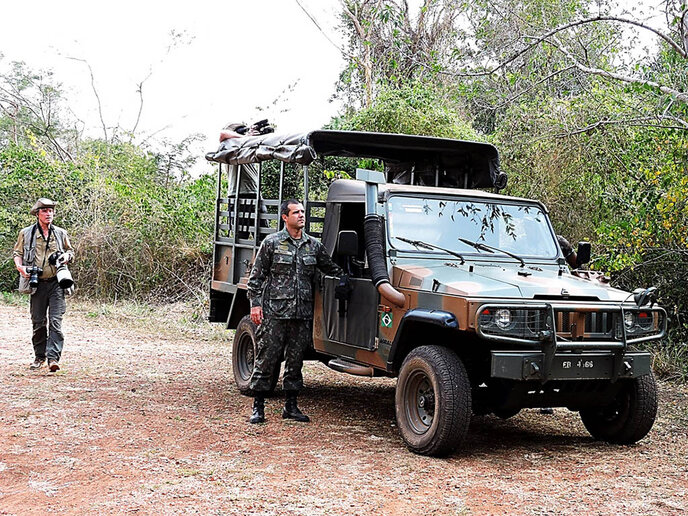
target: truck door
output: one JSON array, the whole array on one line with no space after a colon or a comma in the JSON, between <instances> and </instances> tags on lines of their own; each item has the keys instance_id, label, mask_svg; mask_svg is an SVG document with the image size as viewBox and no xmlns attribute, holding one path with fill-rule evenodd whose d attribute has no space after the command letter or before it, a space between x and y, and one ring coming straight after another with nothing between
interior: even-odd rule
<instances>
[{"instance_id":1,"label":"truck door","mask_svg":"<svg viewBox=\"0 0 688 516\"><path fill-rule=\"evenodd\" d=\"M325 276L322 280L322 308L324 326L323 330L327 340L345 344L352 347L369 350L376 350L377 324L377 313L379 302L379 293L369 278L352 277L351 281L353 288L350 299L346 304L346 309L344 313L340 313L340 302L335 297L335 290L340 280L335 277Z\"/></svg>"}]
</instances>

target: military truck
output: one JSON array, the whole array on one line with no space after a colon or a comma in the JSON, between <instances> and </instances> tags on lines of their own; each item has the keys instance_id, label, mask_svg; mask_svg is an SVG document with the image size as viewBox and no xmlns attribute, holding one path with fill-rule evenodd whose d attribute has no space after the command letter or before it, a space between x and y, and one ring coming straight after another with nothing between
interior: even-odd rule
<instances>
[{"instance_id":1,"label":"military truck","mask_svg":"<svg viewBox=\"0 0 688 516\"><path fill-rule=\"evenodd\" d=\"M541 202L498 194L506 182L495 146L481 143L408 135L320 130L295 136L269 135L228 140L206 158L219 163L213 274L210 289L210 319L236 329L232 349L232 369L238 389L247 392L255 353L255 327L248 318L247 281L254 255L265 236L279 229L279 212L285 174L302 173L307 217L306 232L320 239L349 278L320 276L314 289L313 345L306 358L320 361L336 371L355 375L396 377L395 410L399 432L411 452L435 456L450 454L464 442L472 415L492 414L507 419L525 408L564 407L579 413L585 427L595 439L622 444L635 443L649 432L656 418L657 396L650 355L633 347L666 335L666 312L655 303L653 288L626 292L611 287L600 274L581 268L590 257L589 245L578 244L579 268L569 270L545 207ZM309 167L315 160L326 161L332 157L360 158L377 165L356 171L356 179L338 179L331 184L325 201L309 199ZM278 198L261 196L262 163L270 159L280 163ZM257 191L248 194L235 187L246 173L253 173Z\"/></svg>"}]
</instances>

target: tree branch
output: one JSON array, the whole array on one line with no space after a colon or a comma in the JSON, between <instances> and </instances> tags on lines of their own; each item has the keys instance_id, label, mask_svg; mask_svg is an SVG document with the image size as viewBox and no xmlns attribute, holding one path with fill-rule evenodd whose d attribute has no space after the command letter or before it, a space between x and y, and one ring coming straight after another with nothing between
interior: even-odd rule
<instances>
[{"instance_id":1,"label":"tree branch","mask_svg":"<svg viewBox=\"0 0 688 516\"><path fill-rule=\"evenodd\" d=\"M459 73L455 72L442 72L448 75L463 77L477 77L490 75L503 68L517 59L528 51L562 31L578 26L593 23L605 21L613 21L621 23L630 24L650 31L657 35L673 48L682 57L688 59L688 53L683 49L667 35L656 29L635 20L618 17L608 16L596 16L598 17L588 18L565 24L555 28L539 37L528 37L534 41L518 51L506 60L489 70L478 72Z\"/></svg>"},{"instance_id":2,"label":"tree branch","mask_svg":"<svg viewBox=\"0 0 688 516\"><path fill-rule=\"evenodd\" d=\"M356 59L355 56L349 53L342 48L339 47L328 35L321 27L315 18L308 11L302 4L299 0L294 0L301 9L308 17L316 27L332 46L333 46L343 55L351 59Z\"/></svg>"},{"instance_id":3,"label":"tree branch","mask_svg":"<svg viewBox=\"0 0 688 516\"><path fill-rule=\"evenodd\" d=\"M570 59L577 68L585 73L596 75L632 84L638 84L651 87L671 96L676 99L684 103L688 103L688 94L667 86L662 85L654 81L639 79L608 71L597 68L586 66L578 61L565 47L558 42L555 37L556 44L552 44L565 55L569 59Z\"/></svg>"},{"instance_id":4,"label":"tree branch","mask_svg":"<svg viewBox=\"0 0 688 516\"><path fill-rule=\"evenodd\" d=\"M152 67L151 67L148 74L142 81L138 83L137 88L137 92L139 95L140 100L139 104L139 108L135 124L131 131L132 137L133 137L139 124L142 112L144 100L142 91L144 83L151 77L152 73Z\"/></svg>"},{"instance_id":5,"label":"tree branch","mask_svg":"<svg viewBox=\"0 0 688 516\"><path fill-rule=\"evenodd\" d=\"M614 120L609 119L601 120L587 126L569 131L546 135L536 138L532 141L539 141L546 140L550 138L554 138L558 139L565 138L588 132L609 125L621 125L639 127L654 127L664 129L672 129L684 131L688 128L688 124L684 121L672 119L674 117L667 117L667 120L672 120L683 125L677 126L669 126L658 123L649 123L655 120L661 122L664 118L646 117L638 118Z\"/></svg>"},{"instance_id":6,"label":"tree branch","mask_svg":"<svg viewBox=\"0 0 688 516\"><path fill-rule=\"evenodd\" d=\"M567 67L553 72L542 79L534 83L527 88L511 97L505 100L493 108L492 109L496 110L501 108L509 104L521 96L527 93L539 85L560 74L575 68L574 64Z\"/></svg>"},{"instance_id":7,"label":"tree branch","mask_svg":"<svg viewBox=\"0 0 688 516\"><path fill-rule=\"evenodd\" d=\"M98 110L100 119L104 134L104 138L107 143L108 137L106 125L104 121L102 110L102 106L100 98L95 84L95 80L91 65L88 61L84 59L66 56L68 60L69 59L81 62L85 64L88 68L90 74L91 80L91 86L97 101Z\"/></svg>"}]
</instances>

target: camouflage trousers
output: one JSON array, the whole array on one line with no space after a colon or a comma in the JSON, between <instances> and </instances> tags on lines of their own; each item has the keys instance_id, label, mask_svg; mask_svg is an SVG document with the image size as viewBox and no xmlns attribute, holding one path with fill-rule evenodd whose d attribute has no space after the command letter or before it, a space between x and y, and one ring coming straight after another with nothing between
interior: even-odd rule
<instances>
[{"instance_id":1,"label":"camouflage trousers","mask_svg":"<svg viewBox=\"0 0 688 516\"><path fill-rule=\"evenodd\" d=\"M280 362L284 357L285 365L283 379L283 390L288 391L298 391L302 389L303 385L302 367L304 354L312 339L311 321L304 319L271 319L264 319L257 331L257 350L254 360L254 367L250 382L250 389L255 393L262 393L270 391L272 374L279 366Z\"/></svg>"}]
</instances>

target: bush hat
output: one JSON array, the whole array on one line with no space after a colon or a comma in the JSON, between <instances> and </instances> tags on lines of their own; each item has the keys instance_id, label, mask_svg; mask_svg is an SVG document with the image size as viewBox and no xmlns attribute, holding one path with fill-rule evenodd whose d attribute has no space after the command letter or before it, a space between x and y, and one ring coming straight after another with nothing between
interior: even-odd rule
<instances>
[{"instance_id":1,"label":"bush hat","mask_svg":"<svg viewBox=\"0 0 688 516\"><path fill-rule=\"evenodd\" d=\"M30 211L30 214L36 216L41 208L55 208L57 203L51 199L45 198L39 198L34 205Z\"/></svg>"}]
</instances>

